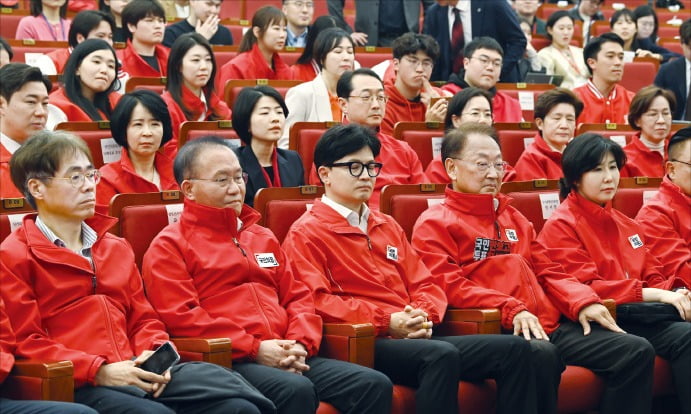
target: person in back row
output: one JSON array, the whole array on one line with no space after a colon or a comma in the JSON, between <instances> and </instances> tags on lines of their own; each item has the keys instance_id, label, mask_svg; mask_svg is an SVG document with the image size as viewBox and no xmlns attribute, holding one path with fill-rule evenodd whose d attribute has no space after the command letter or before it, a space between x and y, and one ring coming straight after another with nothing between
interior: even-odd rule
<instances>
[{"instance_id":1,"label":"person in back row","mask_svg":"<svg viewBox=\"0 0 691 414\"><path fill-rule=\"evenodd\" d=\"M122 12L122 24L127 33L128 38L126 48L119 51L118 55L122 63L122 70L131 77L165 77L167 73L168 48L162 45L165 27L165 12L160 4L155 0L137 0L128 2Z\"/></svg>"},{"instance_id":2,"label":"person in back row","mask_svg":"<svg viewBox=\"0 0 691 414\"><path fill-rule=\"evenodd\" d=\"M410 245L402 228L390 217L368 208L367 201L373 193L377 176L388 167L377 160L382 146L371 129L354 124L333 127L322 136L314 150L314 163L326 193L293 224L282 245L298 279L308 285L315 299L316 310L326 322L345 323L372 323L376 330L374 368L386 374L394 383L416 388L415 399L417 413L458 414L458 380L482 381L486 378L495 378L498 388L497 413L534 413L536 407L534 378L528 342L515 337L495 335L433 336L433 327L442 321L447 308L446 296Z\"/></svg>"},{"instance_id":3,"label":"person in back row","mask_svg":"<svg viewBox=\"0 0 691 414\"><path fill-rule=\"evenodd\" d=\"M446 133L442 146L442 155L451 184L446 190L444 202L431 207L420 215L413 230L412 245L448 296L449 306L460 308L498 308L501 312L501 325L505 331L526 339L532 348L537 390L538 413L555 413L557 409L557 393L564 364L577 365L591 369L604 379L605 387L598 411L603 414L632 413L650 413L654 351L645 340L623 333L592 288L583 285L546 256L544 246L537 242L533 226L521 213L510 205L511 199L499 193L504 167L496 133L492 127L470 122Z\"/></svg>"},{"instance_id":4,"label":"person in back row","mask_svg":"<svg viewBox=\"0 0 691 414\"><path fill-rule=\"evenodd\" d=\"M209 44L216 45L233 45L233 39L232 34L228 28L220 24L220 19L219 14L222 2L222 0L191 0L189 3L190 13L187 18L166 27L162 44L167 47L172 47L177 38L186 33L197 33L205 38Z\"/></svg>"},{"instance_id":5,"label":"person in back row","mask_svg":"<svg viewBox=\"0 0 691 414\"><path fill-rule=\"evenodd\" d=\"M286 46L299 47L306 47L307 39L314 15L314 0L283 0L282 11L286 16L287 24L287 31Z\"/></svg>"},{"instance_id":6,"label":"person in back row","mask_svg":"<svg viewBox=\"0 0 691 414\"><path fill-rule=\"evenodd\" d=\"M392 385L385 376L369 368L317 356L322 336L322 320L315 312L313 298L306 286L295 278L291 264L271 231L257 224L260 218L259 213L243 203L245 188L245 177L237 157L224 140L214 137L205 137L186 143L175 159L175 176L185 197L183 212L179 221L166 227L153 241L144 257L143 277L150 300L173 336L229 337L233 342L233 368L274 402L279 413L315 413L320 400L332 403L341 413L364 414L388 413L391 407Z\"/></svg>"}]
</instances>

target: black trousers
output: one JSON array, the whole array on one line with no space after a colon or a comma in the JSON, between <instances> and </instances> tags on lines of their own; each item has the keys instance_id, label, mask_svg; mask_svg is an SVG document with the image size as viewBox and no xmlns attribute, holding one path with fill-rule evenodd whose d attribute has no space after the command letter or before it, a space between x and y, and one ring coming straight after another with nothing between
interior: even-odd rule
<instances>
[{"instance_id":1,"label":"black trousers","mask_svg":"<svg viewBox=\"0 0 691 414\"><path fill-rule=\"evenodd\" d=\"M86 406L78 404L52 401L41 401L13 400L0 398L0 413L5 414L96 414L96 411Z\"/></svg>"},{"instance_id":2,"label":"black trousers","mask_svg":"<svg viewBox=\"0 0 691 414\"><path fill-rule=\"evenodd\" d=\"M656 354L670 362L673 379L682 414L691 414L691 322L660 322L653 324L619 323L621 327L628 332L646 339L650 342Z\"/></svg>"},{"instance_id":3,"label":"black trousers","mask_svg":"<svg viewBox=\"0 0 691 414\"><path fill-rule=\"evenodd\" d=\"M650 413L652 401L652 375L654 356L654 351L648 342L637 336L612 332L591 321L591 333L584 337L582 326L578 323L564 320L550 336L550 343L543 341L530 341L541 343L543 350L552 348L551 354L556 351L566 365L582 366L591 370L604 379L605 388L598 410L602 414L628 413L626 414ZM535 356L537 365L541 357ZM554 357L549 355L550 360Z\"/></svg>"},{"instance_id":4,"label":"black trousers","mask_svg":"<svg viewBox=\"0 0 691 414\"><path fill-rule=\"evenodd\" d=\"M466 336L435 337L431 340L377 339L375 346L375 369L382 371L395 383L416 388L416 413L458 414L458 380L477 381L492 378L496 380L498 390L497 413L502 414L536 413L536 409L534 376L532 370L530 346L527 341L509 335L472 335Z\"/></svg>"},{"instance_id":5,"label":"black trousers","mask_svg":"<svg viewBox=\"0 0 691 414\"><path fill-rule=\"evenodd\" d=\"M254 363L235 363L233 368L244 377L275 404L279 413L292 414L315 413L321 400L334 405L342 414L390 414L393 384L385 375L369 368L341 361L319 357L313 357L306 361L311 368L301 375Z\"/></svg>"},{"instance_id":6,"label":"black trousers","mask_svg":"<svg viewBox=\"0 0 691 414\"><path fill-rule=\"evenodd\" d=\"M171 370L171 380L167 385L161 396L155 399L139 388L134 386L112 387L99 386L95 387L89 386L81 387L75 391L75 401L89 406L101 413L153 413L158 414L183 413L254 414L275 413L275 406L237 373L217 365L198 362L192 362L175 365Z\"/></svg>"}]
</instances>

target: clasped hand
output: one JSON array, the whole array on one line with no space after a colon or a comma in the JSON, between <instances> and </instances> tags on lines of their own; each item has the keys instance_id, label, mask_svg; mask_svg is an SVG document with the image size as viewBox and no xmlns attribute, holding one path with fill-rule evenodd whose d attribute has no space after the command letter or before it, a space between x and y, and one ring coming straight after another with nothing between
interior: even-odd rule
<instances>
[{"instance_id":1,"label":"clasped hand","mask_svg":"<svg viewBox=\"0 0 691 414\"><path fill-rule=\"evenodd\" d=\"M293 340L288 340L275 339L271 340L263 340L260 344L256 359L256 363L285 370L286 371L301 374L305 371L309 370L309 366L306 363L307 351L303 345Z\"/></svg>"},{"instance_id":2,"label":"clasped hand","mask_svg":"<svg viewBox=\"0 0 691 414\"><path fill-rule=\"evenodd\" d=\"M403 311L391 314L389 329L389 333L393 338L402 339L418 339L422 338L424 339L431 338L432 332L433 322L427 320L428 316L426 312L420 309L416 309L407 304Z\"/></svg>"}]
</instances>

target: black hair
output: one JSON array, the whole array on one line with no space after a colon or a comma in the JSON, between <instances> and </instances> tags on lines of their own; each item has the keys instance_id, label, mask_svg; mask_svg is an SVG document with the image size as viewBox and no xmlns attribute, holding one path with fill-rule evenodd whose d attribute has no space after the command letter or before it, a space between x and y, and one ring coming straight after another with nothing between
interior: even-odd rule
<instances>
[{"instance_id":1,"label":"black hair","mask_svg":"<svg viewBox=\"0 0 691 414\"><path fill-rule=\"evenodd\" d=\"M252 18L251 27L246 31L241 40L239 48L239 54L251 50L254 45L258 40L253 31L254 26L259 28L260 36L263 36L266 31L272 24L282 22L284 25L287 24L287 19L284 13L279 9L273 6L263 6L255 12Z\"/></svg>"},{"instance_id":2,"label":"black hair","mask_svg":"<svg viewBox=\"0 0 691 414\"><path fill-rule=\"evenodd\" d=\"M122 26L130 40L132 38L132 34L129 29L128 25L131 24L135 26L142 20L148 17L158 17L166 21L165 10L157 0L132 0L124 8L121 15L122 21Z\"/></svg>"},{"instance_id":3,"label":"black hair","mask_svg":"<svg viewBox=\"0 0 691 414\"><path fill-rule=\"evenodd\" d=\"M308 31L304 50L296 62L296 64L309 64L314 57L314 49L316 40L319 34L324 30L330 28L339 28L336 18L330 15L323 15L316 18L312 25L310 26Z\"/></svg>"},{"instance_id":4,"label":"black hair","mask_svg":"<svg viewBox=\"0 0 691 414\"><path fill-rule=\"evenodd\" d=\"M259 100L265 96L272 98L282 107L285 117L288 117L288 109L284 99L280 93L272 87L267 85L260 85L253 87L246 87L241 90L234 102L232 113L232 126L240 138L246 145L250 145L252 138L252 134L250 130L252 112L253 112Z\"/></svg>"},{"instance_id":5,"label":"black hair","mask_svg":"<svg viewBox=\"0 0 691 414\"><path fill-rule=\"evenodd\" d=\"M6 50L8 54L10 60L10 62L14 55L14 54L12 49L8 42L4 39L5 38L0 37L0 50Z\"/></svg>"},{"instance_id":6,"label":"black hair","mask_svg":"<svg viewBox=\"0 0 691 414\"><path fill-rule=\"evenodd\" d=\"M35 17L36 17L43 13L43 9L42 0L30 0L30 14ZM68 10L69 0L66 0L64 4L60 8L59 14L62 19L66 18L67 10Z\"/></svg>"},{"instance_id":7,"label":"black hair","mask_svg":"<svg viewBox=\"0 0 691 414\"><path fill-rule=\"evenodd\" d=\"M680 40L682 44L685 44L691 46L691 18L685 20L680 27L679 31L680 35Z\"/></svg>"},{"instance_id":8,"label":"black hair","mask_svg":"<svg viewBox=\"0 0 691 414\"><path fill-rule=\"evenodd\" d=\"M119 88L120 83L117 74L120 69L120 64L115 51L111 45L101 39L87 39L75 47L67 61L63 73L66 74L63 79L65 93L69 100L80 107L94 121L102 120L99 110L105 114L107 120L110 116L112 111L112 107L109 99L109 95ZM83 95L81 80L76 73L85 58L92 53L99 50L109 50L113 54L115 66L114 70L115 74L113 81L105 91L96 93L92 102Z\"/></svg>"},{"instance_id":9,"label":"black hair","mask_svg":"<svg viewBox=\"0 0 691 414\"><path fill-rule=\"evenodd\" d=\"M488 91L475 87L468 87L456 93L448 104L445 121L445 129L449 129L454 127L452 117L453 115L460 116L462 111L463 111L468 103L472 98L480 96L486 98L489 103L490 111L493 111L492 95Z\"/></svg>"},{"instance_id":10,"label":"black hair","mask_svg":"<svg viewBox=\"0 0 691 414\"><path fill-rule=\"evenodd\" d=\"M89 33L97 27L102 21L106 21L110 26L113 33L116 27L114 19L110 14L101 11L85 10L77 14L72 21L68 36L68 42L71 47L76 47L78 43L77 39L77 35L80 34L86 39Z\"/></svg>"},{"instance_id":11,"label":"black hair","mask_svg":"<svg viewBox=\"0 0 691 414\"><path fill-rule=\"evenodd\" d=\"M489 136L500 146L497 131L492 127L488 125L474 122L464 124L457 128L450 129L445 132L441 147L441 157L442 163L448 158L461 155L466 144L469 136L475 134Z\"/></svg>"},{"instance_id":12,"label":"black hair","mask_svg":"<svg viewBox=\"0 0 691 414\"><path fill-rule=\"evenodd\" d=\"M626 17L637 26L637 23L636 18L634 12L629 9L625 8L617 10L612 14L609 24L611 29L615 23L622 17Z\"/></svg>"},{"instance_id":13,"label":"black hair","mask_svg":"<svg viewBox=\"0 0 691 414\"><path fill-rule=\"evenodd\" d=\"M52 84L48 78L43 75L39 68L22 63L14 62L16 63L10 63L0 68L0 94L8 103L13 94L20 89L26 84L30 82L40 82L45 85L48 93L52 90Z\"/></svg>"},{"instance_id":14,"label":"black hair","mask_svg":"<svg viewBox=\"0 0 691 414\"><path fill-rule=\"evenodd\" d=\"M681 154L677 154L679 150L676 148L680 148L682 144L691 138L691 126L688 126L677 131L672 137L669 142L668 147L668 156L671 161L675 159Z\"/></svg>"},{"instance_id":15,"label":"black hair","mask_svg":"<svg viewBox=\"0 0 691 414\"><path fill-rule=\"evenodd\" d=\"M546 28L553 28L556 23L562 18L567 17L574 23L574 18L570 15L568 11L564 10L558 10L550 15L546 22ZM545 34L548 40L552 41L553 39L551 34L546 30Z\"/></svg>"},{"instance_id":16,"label":"black hair","mask_svg":"<svg viewBox=\"0 0 691 414\"><path fill-rule=\"evenodd\" d=\"M659 26L659 21L656 13L654 9L649 5L641 5L634 9L633 13L635 20L634 20L638 26L638 19L643 17L652 16L654 20L654 29L649 38L654 41L657 39L657 35Z\"/></svg>"},{"instance_id":17,"label":"black hair","mask_svg":"<svg viewBox=\"0 0 691 414\"><path fill-rule=\"evenodd\" d=\"M216 146L227 148L234 153L232 148L224 138L209 135L189 141L179 150L175 158L173 166L173 170L176 181L179 186L182 186L183 181L192 177L200 154L203 150L209 147Z\"/></svg>"},{"instance_id":18,"label":"black hair","mask_svg":"<svg viewBox=\"0 0 691 414\"><path fill-rule=\"evenodd\" d=\"M354 76L361 75L370 76L375 78L382 83L382 88L384 88L383 83L380 78L372 69L366 68L361 67L353 71L348 71L344 72L340 78L337 83L337 96L340 98L348 99L353 90L352 79Z\"/></svg>"},{"instance_id":19,"label":"black hair","mask_svg":"<svg viewBox=\"0 0 691 414\"><path fill-rule=\"evenodd\" d=\"M596 168L602 161L608 153L612 154L619 170L625 165L627 157L621 146L614 141L595 133L584 133L576 137L568 143L562 155L562 165L563 177L559 180L560 194L561 198L566 198L572 191L576 190L576 183L579 182L584 174Z\"/></svg>"},{"instance_id":20,"label":"black hair","mask_svg":"<svg viewBox=\"0 0 691 414\"><path fill-rule=\"evenodd\" d=\"M392 44L392 49L393 57L400 60L403 56L415 54L419 51L421 51L428 55L435 64L438 59L440 54L440 50L439 45L435 39L428 35L408 32L395 39Z\"/></svg>"},{"instance_id":21,"label":"black hair","mask_svg":"<svg viewBox=\"0 0 691 414\"><path fill-rule=\"evenodd\" d=\"M592 38L586 45L583 50L583 55L585 64L588 69L590 74L592 75L592 70L588 63L588 59L593 59L597 60L597 55L600 51L605 43L611 42L619 44L623 49L625 42L621 37L614 33L609 32L601 35L597 37Z\"/></svg>"},{"instance_id":22,"label":"black hair","mask_svg":"<svg viewBox=\"0 0 691 414\"><path fill-rule=\"evenodd\" d=\"M329 28L322 31L319 35L314 45L313 58L321 69L328 53L335 49L340 43L342 39L347 39L354 50L355 46L349 34L341 28Z\"/></svg>"},{"instance_id":23,"label":"black hair","mask_svg":"<svg viewBox=\"0 0 691 414\"><path fill-rule=\"evenodd\" d=\"M172 139L173 134L170 114L167 105L160 95L150 90L140 89L128 93L123 95L114 109L110 119L110 126L113 139L123 148L128 149L127 129L131 120L132 114L136 106L140 103L151 114L154 119L161 122L163 127L163 133L160 147Z\"/></svg>"},{"instance_id":24,"label":"black hair","mask_svg":"<svg viewBox=\"0 0 691 414\"><path fill-rule=\"evenodd\" d=\"M498 53L503 57L504 55L504 51L502 47L494 38L485 36L475 38L464 46L464 57L469 58L473 57L474 52L479 49L484 49L496 51Z\"/></svg>"},{"instance_id":25,"label":"black hair","mask_svg":"<svg viewBox=\"0 0 691 414\"><path fill-rule=\"evenodd\" d=\"M192 120L192 111L186 106L182 97L184 85L184 79L182 73L182 65L184 57L194 46L199 45L205 48L210 56L212 64L212 68L209 79L206 84L202 89L207 102L211 102L211 97L215 90L214 82L217 71L217 66L212 47L206 38L195 32L191 32L182 35L176 39L171 48L167 63L168 72L166 88L170 93L173 99L181 108L187 120ZM210 108L214 111L209 120L217 120L222 117L216 113L216 108Z\"/></svg>"},{"instance_id":26,"label":"black hair","mask_svg":"<svg viewBox=\"0 0 691 414\"><path fill-rule=\"evenodd\" d=\"M314 155L314 164L317 171L320 166L327 166L348 155L357 152L366 147L370 148L375 159L379 155L381 148L381 144L374 131L369 128L355 124L349 124L347 125L339 125L332 127L324 133L315 146Z\"/></svg>"}]
</instances>

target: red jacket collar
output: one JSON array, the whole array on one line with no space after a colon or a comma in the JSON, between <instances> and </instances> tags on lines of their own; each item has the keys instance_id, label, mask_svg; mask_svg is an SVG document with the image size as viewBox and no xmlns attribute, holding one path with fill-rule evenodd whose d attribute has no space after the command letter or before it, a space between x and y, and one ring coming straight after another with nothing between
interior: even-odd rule
<instances>
[{"instance_id":1,"label":"red jacket collar","mask_svg":"<svg viewBox=\"0 0 691 414\"><path fill-rule=\"evenodd\" d=\"M216 231L223 232L235 237L242 231L252 225L257 223L261 216L257 211L244 204L239 218L244 223L239 232L237 226L237 220L238 216L232 208L218 208L205 205L186 199L185 198L183 211L180 221L181 225L193 227L197 226L211 229Z\"/></svg>"},{"instance_id":2,"label":"red jacket collar","mask_svg":"<svg viewBox=\"0 0 691 414\"><path fill-rule=\"evenodd\" d=\"M464 193L453 190L449 185L445 190L445 204L451 208L459 212L476 216L488 216L494 218L502 213L510 203L512 199L504 194L498 193L496 195L486 194ZM499 204L496 211L494 205L494 199L498 200Z\"/></svg>"},{"instance_id":3,"label":"red jacket collar","mask_svg":"<svg viewBox=\"0 0 691 414\"><path fill-rule=\"evenodd\" d=\"M44 245L53 246L51 242L43 234L40 229L36 226L35 221L38 215L37 213L27 215L23 218L22 225L29 245L34 246L39 246ZM86 219L85 223L95 231L98 236L98 240L102 239L105 234L118 222L117 218L109 216L100 213L96 213L93 217Z\"/></svg>"},{"instance_id":4,"label":"red jacket collar","mask_svg":"<svg viewBox=\"0 0 691 414\"><path fill-rule=\"evenodd\" d=\"M272 59L272 63L273 69L267 65L263 55L259 49L258 45L259 44L255 43L252 48L249 52L252 59L257 67L265 67L268 72L273 72L274 74L278 74L286 70L290 72L290 68L283 61L278 53L273 53Z\"/></svg>"},{"instance_id":5,"label":"red jacket collar","mask_svg":"<svg viewBox=\"0 0 691 414\"><path fill-rule=\"evenodd\" d=\"M534 136L534 141L536 145L540 152L551 159L555 162L560 165L561 164L562 154L549 146L539 132Z\"/></svg>"},{"instance_id":6,"label":"red jacket collar","mask_svg":"<svg viewBox=\"0 0 691 414\"><path fill-rule=\"evenodd\" d=\"M682 205L687 205L691 207L691 197L687 195L682 191L680 187L673 183L669 177L665 175L663 178L659 191L670 196L674 200Z\"/></svg>"},{"instance_id":7,"label":"red jacket collar","mask_svg":"<svg viewBox=\"0 0 691 414\"><path fill-rule=\"evenodd\" d=\"M586 199L575 190L573 190L568 196L565 201L567 201L575 205L587 215L598 219L602 219L611 215L612 211L612 202L610 201L606 203L604 207L599 205L596 203Z\"/></svg>"}]
</instances>

